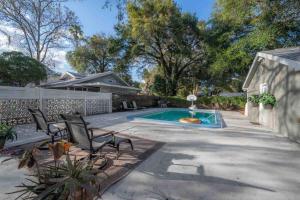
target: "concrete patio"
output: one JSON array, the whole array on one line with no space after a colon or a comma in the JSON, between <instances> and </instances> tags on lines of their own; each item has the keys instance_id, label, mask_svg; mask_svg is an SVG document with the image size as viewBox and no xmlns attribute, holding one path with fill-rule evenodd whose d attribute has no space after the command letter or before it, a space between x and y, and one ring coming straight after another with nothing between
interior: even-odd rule
<instances>
[{"instance_id":1,"label":"concrete patio","mask_svg":"<svg viewBox=\"0 0 300 200\"><path fill-rule=\"evenodd\" d=\"M250 124L244 116L237 112L223 112L222 114L227 127L220 129L201 129L161 124L151 124L134 121L128 121L126 117L134 112L113 113L87 117L87 121L91 122L92 126L97 126L131 135L159 141L166 142L165 145L123 179L109 189L103 196L103 200L131 200L150 199L187 200L238 200L267 199L278 200L285 199L294 200L299 199L300 191L300 144L290 142L287 138L278 136L271 132L256 125ZM22 180L22 171L17 171L10 166L0 166L1 175L0 186L0 199L10 199L2 193L14 190L14 185ZM7 173L8 168L12 171Z\"/></svg>"}]
</instances>

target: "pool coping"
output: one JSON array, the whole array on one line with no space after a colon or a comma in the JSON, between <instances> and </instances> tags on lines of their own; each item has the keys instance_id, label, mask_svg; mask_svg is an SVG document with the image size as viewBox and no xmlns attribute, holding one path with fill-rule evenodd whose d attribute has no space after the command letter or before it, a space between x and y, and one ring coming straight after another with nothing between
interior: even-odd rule
<instances>
[{"instance_id":1,"label":"pool coping","mask_svg":"<svg viewBox=\"0 0 300 200\"><path fill-rule=\"evenodd\" d=\"M161 112L165 112L171 110L188 110L188 108L162 108L161 110L151 111L146 112L132 115L127 116L128 121L129 120L143 122L147 122L152 123L150 122L161 124L175 125L179 125L185 127L204 128L218 128L216 129L224 128L223 123L223 119L221 114L220 111L216 110L206 109L195 109L196 112L207 112L216 114L216 121L217 121L216 125L195 124L189 124L173 121L159 120L142 118L142 116L148 116L146 115L156 114Z\"/></svg>"}]
</instances>

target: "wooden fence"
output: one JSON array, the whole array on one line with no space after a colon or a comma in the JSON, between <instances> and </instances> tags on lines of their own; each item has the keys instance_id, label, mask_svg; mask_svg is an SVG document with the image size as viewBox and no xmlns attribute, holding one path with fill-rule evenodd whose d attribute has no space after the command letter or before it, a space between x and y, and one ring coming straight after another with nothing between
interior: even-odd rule
<instances>
[{"instance_id":1,"label":"wooden fence","mask_svg":"<svg viewBox=\"0 0 300 200\"><path fill-rule=\"evenodd\" d=\"M33 121L27 108L40 108L45 114L49 120L57 120L57 119L61 113L70 113L79 112L85 115L91 115L103 113L108 113L112 112L112 93L89 92L81 91L60 90L37 88L13 87L0 86L0 122L10 124L10 125L31 123Z\"/></svg>"}]
</instances>

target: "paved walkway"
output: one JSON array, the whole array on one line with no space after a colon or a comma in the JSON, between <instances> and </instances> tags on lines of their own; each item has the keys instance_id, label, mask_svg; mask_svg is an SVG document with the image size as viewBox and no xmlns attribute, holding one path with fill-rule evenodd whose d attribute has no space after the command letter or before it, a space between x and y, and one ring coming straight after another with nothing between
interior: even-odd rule
<instances>
[{"instance_id":1,"label":"paved walkway","mask_svg":"<svg viewBox=\"0 0 300 200\"><path fill-rule=\"evenodd\" d=\"M223 129L204 129L188 128L181 126L141 123L133 121L129 123L126 117L133 112L123 112L88 117L87 120L91 122L92 126L105 127L106 129L117 130L124 133L149 139L166 142L164 146L122 180L110 188L103 196L103 200L148 200L152 199L185 200L265 200L298 200L300 193L300 146L288 140L284 137L280 137L269 131L249 123L244 116L236 112L221 112L227 127ZM10 191L13 187L22 177L16 173L6 173L5 179L10 181L8 186L8 181L0 181L0 194L4 191ZM0 167L0 172L2 180L3 169L7 168Z\"/></svg>"},{"instance_id":2,"label":"paved walkway","mask_svg":"<svg viewBox=\"0 0 300 200\"><path fill-rule=\"evenodd\" d=\"M132 122L124 124L122 123L108 128L115 129L121 129L128 128L125 133L156 140L167 142L165 146L144 162L124 179L109 189L103 196L104 200L132 199L137 200L143 199L194 200L271 200L294 200L299 199L300 191L300 145L290 142L286 138L276 136L272 133L248 122L245 117L236 112L222 112L227 127L223 129L194 129L175 126L153 125Z\"/></svg>"}]
</instances>

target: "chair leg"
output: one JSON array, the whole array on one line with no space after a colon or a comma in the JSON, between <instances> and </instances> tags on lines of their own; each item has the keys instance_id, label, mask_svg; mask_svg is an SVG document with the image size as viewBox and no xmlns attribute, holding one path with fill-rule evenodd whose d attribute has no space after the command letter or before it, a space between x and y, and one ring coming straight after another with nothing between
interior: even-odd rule
<instances>
[{"instance_id":1,"label":"chair leg","mask_svg":"<svg viewBox=\"0 0 300 200\"><path fill-rule=\"evenodd\" d=\"M64 139L63 136L62 130L59 129L58 128L61 139L62 141Z\"/></svg>"},{"instance_id":2,"label":"chair leg","mask_svg":"<svg viewBox=\"0 0 300 200\"><path fill-rule=\"evenodd\" d=\"M117 152L116 159L118 159L120 155L120 144L117 144L116 148Z\"/></svg>"},{"instance_id":3,"label":"chair leg","mask_svg":"<svg viewBox=\"0 0 300 200\"><path fill-rule=\"evenodd\" d=\"M132 152L134 149L133 144L131 140L129 138L128 141L129 145L130 144Z\"/></svg>"},{"instance_id":4,"label":"chair leg","mask_svg":"<svg viewBox=\"0 0 300 200\"><path fill-rule=\"evenodd\" d=\"M53 145L55 141L54 138L55 136L52 134L51 135L51 142Z\"/></svg>"}]
</instances>

